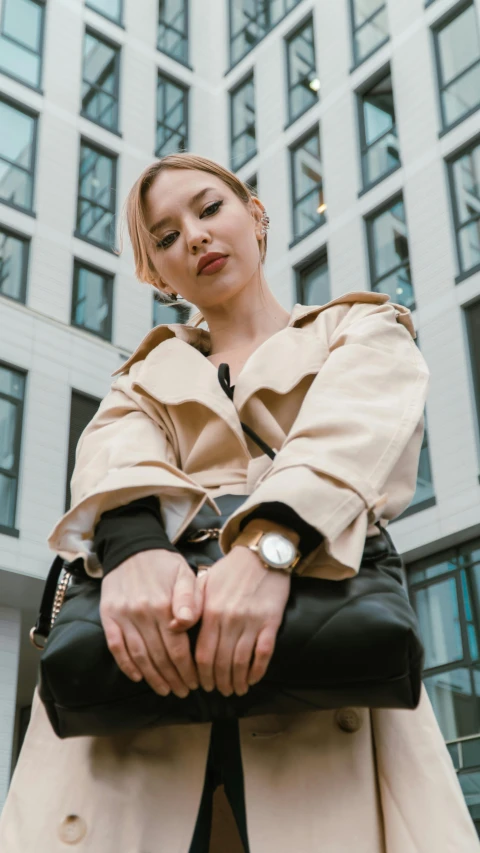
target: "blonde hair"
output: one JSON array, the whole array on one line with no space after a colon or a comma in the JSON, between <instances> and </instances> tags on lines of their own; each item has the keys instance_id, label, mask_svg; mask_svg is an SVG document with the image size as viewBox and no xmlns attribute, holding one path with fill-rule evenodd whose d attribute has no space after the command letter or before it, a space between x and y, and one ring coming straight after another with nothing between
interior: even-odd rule
<instances>
[{"instance_id":1,"label":"blonde hair","mask_svg":"<svg viewBox=\"0 0 480 853\"><path fill-rule=\"evenodd\" d=\"M144 208L144 201L146 193L162 170L169 169L187 169L203 171L217 176L238 196L245 205L249 205L251 201L256 195L249 185L240 180L234 173L214 161L204 157L184 152L169 154L156 161L144 170L131 189L126 199L126 214L128 230L133 249L136 275L140 280L158 287L159 278L149 256L148 246L155 244L155 239L146 226ZM261 262L264 263L267 246L267 234L263 238L260 256Z\"/></svg>"}]
</instances>

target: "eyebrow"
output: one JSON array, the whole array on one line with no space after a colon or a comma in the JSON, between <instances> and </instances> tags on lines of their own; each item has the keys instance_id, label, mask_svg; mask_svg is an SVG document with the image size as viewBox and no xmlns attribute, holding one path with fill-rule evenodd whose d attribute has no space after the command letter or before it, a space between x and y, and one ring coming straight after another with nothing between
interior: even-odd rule
<instances>
[{"instance_id":1,"label":"eyebrow","mask_svg":"<svg viewBox=\"0 0 480 853\"><path fill-rule=\"evenodd\" d=\"M166 216L158 221L149 229L151 233L155 232L167 224L172 220L172 216ZM211 187L208 187L203 189L194 195L190 200L189 205L192 206L196 202L201 199L204 195L210 191L215 191L215 188Z\"/></svg>"}]
</instances>

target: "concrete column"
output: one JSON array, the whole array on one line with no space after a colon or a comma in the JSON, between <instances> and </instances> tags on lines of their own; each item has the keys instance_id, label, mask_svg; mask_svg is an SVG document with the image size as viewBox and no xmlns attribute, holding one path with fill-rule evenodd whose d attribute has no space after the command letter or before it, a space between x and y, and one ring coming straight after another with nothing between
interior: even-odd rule
<instances>
[{"instance_id":1,"label":"concrete column","mask_svg":"<svg viewBox=\"0 0 480 853\"><path fill-rule=\"evenodd\" d=\"M0 607L0 812L5 801L10 780L10 775L16 704L17 681L20 649L20 638L21 612L17 609Z\"/></svg>"}]
</instances>

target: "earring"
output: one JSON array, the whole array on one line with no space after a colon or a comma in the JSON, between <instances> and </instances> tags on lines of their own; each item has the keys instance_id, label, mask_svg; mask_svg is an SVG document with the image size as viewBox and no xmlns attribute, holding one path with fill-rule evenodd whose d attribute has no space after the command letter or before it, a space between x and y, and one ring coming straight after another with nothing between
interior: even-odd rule
<instances>
[{"instance_id":1,"label":"earring","mask_svg":"<svg viewBox=\"0 0 480 853\"><path fill-rule=\"evenodd\" d=\"M266 212L264 210L261 218L262 228L261 234L265 236L270 226L270 219Z\"/></svg>"}]
</instances>

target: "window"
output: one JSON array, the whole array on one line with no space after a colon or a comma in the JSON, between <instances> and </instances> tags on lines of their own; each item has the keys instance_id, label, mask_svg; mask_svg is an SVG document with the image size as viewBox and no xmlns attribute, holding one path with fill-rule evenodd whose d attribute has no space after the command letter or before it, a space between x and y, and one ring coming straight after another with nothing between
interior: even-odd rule
<instances>
[{"instance_id":1,"label":"window","mask_svg":"<svg viewBox=\"0 0 480 853\"><path fill-rule=\"evenodd\" d=\"M71 501L70 484L75 464L75 454L79 438L86 427L96 413L101 401L98 399L72 389L71 400L69 436L67 466L66 499L65 511L69 510Z\"/></svg>"},{"instance_id":2,"label":"window","mask_svg":"<svg viewBox=\"0 0 480 853\"><path fill-rule=\"evenodd\" d=\"M370 261L371 282L372 290L388 294L394 302L404 305L408 308L412 308L414 304L414 295L410 272L408 239L403 200L399 198L387 207L368 219L367 224Z\"/></svg>"},{"instance_id":3,"label":"window","mask_svg":"<svg viewBox=\"0 0 480 853\"><path fill-rule=\"evenodd\" d=\"M326 221L325 213L327 206L324 200L319 130L318 125L291 150L291 161L294 241L305 236Z\"/></svg>"},{"instance_id":4,"label":"window","mask_svg":"<svg viewBox=\"0 0 480 853\"><path fill-rule=\"evenodd\" d=\"M460 272L464 273L480 267L480 141L449 162L450 181L452 194L452 201Z\"/></svg>"},{"instance_id":5,"label":"window","mask_svg":"<svg viewBox=\"0 0 480 853\"><path fill-rule=\"evenodd\" d=\"M3 131L0 135L0 201L4 201L21 208L31 211L33 204L33 188L36 133L36 118L30 114L5 101L0 100L0 127Z\"/></svg>"},{"instance_id":6,"label":"window","mask_svg":"<svg viewBox=\"0 0 480 853\"><path fill-rule=\"evenodd\" d=\"M82 91L82 115L95 122L111 130L118 130L119 77L120 65L120 48L90 32L86 30L84 40L83 72Z\"/></svg>"},{"instance_id":7,"label":"window","mask_svg":"<svg viewBox=\"0 0 480 853\"><path fill-rule=\"evenodd\" d=\"M23 303L26 301L26 293L28 258L29 243L27 239L16 235L5 229L0 227L0 294L11 298Z\"/></svg>"},{"instance_id":8,"label":"window","mask_svg":"<svg viewBox=\"0 0 480 853\"><path fill-rule=\"evenodd\" d=\"M436 51L443 128L447 128L465 117L480 105L480 40L476 8L471 4L435 31Z\"/></svg>"},{"instance_id":9,"label":"window","mask_svg":"<svg viewBox=\"0 0 480 853\"><path fill-rule=\"evenodd\" d=\"M297 300L300 304L307 305L322 305L330 301L330 291L329 274L327 254L324 252L314 259L296 270L297 280Z\"/></svg>"},{"instance_id":10,"label":"window","mask_svg":"<svg viewBox=\"0 0 480 853\"><path fill-rule=\"evenodd\" d=\"M115 240L115 195L116 173L116 158L101 151L84 140L81 144L77 212L77 226L76 235L106 248L111 248Z\"/></svg>"},{"instance_id":11,"label":"window","mask_svg":"<svg viewBox=\"0 0 480 853\"><path fill-rule=\"evenodd\" d=\"M298 4L301 0L230 0L230 59L232 65L239 61L245 55L290 11Z\"/></svg>"},{"instance_id":12,"label":"window","mask_svg":"<svg viewBox=\"0 0 480 853\"><path fill-rule=\"evenodd\" d=\"M382 0L351 0L354 58L355 64L359 64L388 40L387 4Z\"/></svg>"},{"instance_id":13,"label":"window","mask_svg":"<svg viewBox=\"0 0 480 853\"><path fill-rule=\"evenodd\" d=\"M188 63L188 4L187 0L159 0L159 19L157 45L158 49L184 64Z\"/></svg>"},{"instance_id":14,"label":"window","mask_svg":"<svg viewBox=\"0 0 480 853\"><path fill-rule=\"evenodd\" d=\"M105 17L109 18L117 23L121 23L122 15L122 0L89 0L85 4Z\"/></svg>"},{"instance_id":15,"label":"window","mask_svg":"<svg viewBox=\"0 0 480 853\"><path fill-rule=\"evenodd\" d=\"M470 350L471 366L474 391L476 401L479 430L480 432L480 300L465 309Z\"/></svg>"},{"instance_id":16,"label":"window","mask_svg":"<svg viewBox=\"0 0 480 853\"><path fill-rule=\"evenodd\" d=\"M112 328L113 276L82 263L77 260L74 265L74 275L71 318L72 325L85 329L106 339L111 340Z\"/></svg>"},{"instance_id":17,"label":"window","mask_svg":"<svg viewBox=\"0 0 480 853\"><path fill-rule=\"evenodd\" d=\"M178 304L166 302L161 299L156 295L154 295L153 306L153 326L164 324L177 323L186 323L192 314L192 307L189 303L181 301Z\"/></svg>"},{"instance_id":18,"label":"window","mask_svg":"<svg viewBox=\"0 0 480 853\"><path fill-rule=\"evenodd\" d=\"M320 88L320 83L316 70L313 25L311 18L286 41L287 53L288 99L289 121L292 122L318 101L318 92Z\"/></svg>"},{"instance_id":19,"label":"window","mask_svg":"<svg viewBox=\"0 0 480 853\"><path fill-rule=\"evenodd\" d=\"M257 176L255 173L249 180L245 182L252 192L257 196L258 196L258 181Z\"/></svg>"},{"instance_id":20,"label":"window","mask_svg":"<svg viewBox=\"0 0 480 853\"><path fill-rule=\"evenodd\" d=\"M4 364L0 364L0 532L15 532L15 522L17 490L19 471L24 394L25 388L25 374Z\"/></svg>"},{"instance_id":21,"label":"window","mask_svg":"<svg viewBox=\"0 0 480 853\"><path fill-rule=\"evenodd\" d=\"M5 0L2 12L0 35L0 70L35 88L40 88L45 4L41 0Z\"/></svg>"},{"instance_id":22,"label":"window","mask_svg":"<svg viewBox=\"0 0 480 853\"><path fill-rule=\"evenodd\" d=\"M378 181L400 166L400 158L396 126L391 74L389 73L370 88L359 95L360 132L363 185L366 187Z\"/></svg>"},{"instance_id":23,"label":"window","mask_svg":"<svg viewBox=\"0 0 480 853\"><path fill-rule=\"evenodd\" d=\"M233 171L238 169L256 154L255 106L254 79L252 75L230 93L231 117L231 158Z\"/></svg>"},{"instance_id":24,"label":"window","mask_svg":"<svg viewBox=\"0 0 480 853\"><path fill-rule=\"evenodd\" d=\"M188 110L188 89L159 73L157 88L157 122L156 145L155 153L159 157L187 149L188 143L188 128L187 124Z\"/></svg>"}]
</instances>

